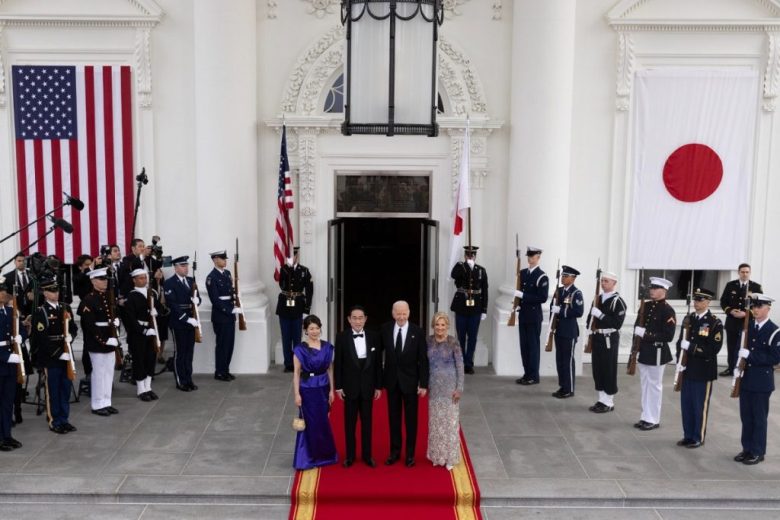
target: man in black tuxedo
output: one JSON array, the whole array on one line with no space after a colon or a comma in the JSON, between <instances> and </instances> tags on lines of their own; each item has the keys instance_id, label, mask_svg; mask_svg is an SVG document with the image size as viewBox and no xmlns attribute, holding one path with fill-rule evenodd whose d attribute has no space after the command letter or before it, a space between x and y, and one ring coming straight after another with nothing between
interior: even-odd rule
<instances>
[{"instance_id":1,"label":"man in black tuxedo","mask_svg":"<svg viewBox=\"0 0 780 520\"><path fill-rule=\"evenodd\" d=\"M401 427L401 414L403 409L406 428L406 467L412 467L415 463L414 456L416 440L417 424L418 397L424 397L427 392L429 373L427 354L427 345L424 333L419 327L408 321L410 313L408 302L398 301L393 305L392 314L394 321L384 325L381 334L382 347L385 355L383 374L383 386L387 390L390 433L390 454L385 463L390 466L399 460L402 442Z\"/></svg>"},{"instance_id":2,"label":"man in black tuxedo","mask_svg":"<svg viewBox=\"0 0 780 520\"><path fill-rule=\"evenodd\" d=\"M380 397L382 365L380 336L375 332L365 330L366 316L364 307L355 306L350 309L348 320L350 327L338 334L335 344L334 373L335 392L345 403L345 414L344 418L346 447L346 457L342 464L346 468L354 464L356 448L355 432L359 412L361 428L362 460L370 467L375 467L371 446L372 432L372 415L373 401Z\"/></svg>"},{"instance_id":3,"label":"man in black tuxedo","mask_svg":"<svg viewBox=\"0 0 780 520\"><path fill-rule=\"evenodd\" d=\"M738 354L745 316L748 311L745 300L746 294L763 293L762 285L751 280L751 268L749 264L743 263L738 266L739 278L728 282L724 288L720 301L721 307L726 314L725 327L727 343L727 357L728 367L718 375L722 376L731 376L738 360ZM752 315L748 318L752 323Z\"/></svg>"}]
</instances>

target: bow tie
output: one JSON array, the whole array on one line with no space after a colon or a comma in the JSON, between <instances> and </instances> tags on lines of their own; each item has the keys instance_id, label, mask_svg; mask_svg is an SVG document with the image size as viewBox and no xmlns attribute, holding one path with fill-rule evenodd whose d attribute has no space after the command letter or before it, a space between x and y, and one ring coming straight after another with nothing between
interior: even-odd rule
<instances>
[{"instance_id":1,"label":"bow tie","mask_svg":"<svg viewBox=\"0 0 780 520\"><path fill-rule=\"evenodd\" d=\"M352 337L355 338L362 337L360 338L364 337L364 334L362 333L356 333L358 334L353 334Z\"/></svg>"}]
</instances>

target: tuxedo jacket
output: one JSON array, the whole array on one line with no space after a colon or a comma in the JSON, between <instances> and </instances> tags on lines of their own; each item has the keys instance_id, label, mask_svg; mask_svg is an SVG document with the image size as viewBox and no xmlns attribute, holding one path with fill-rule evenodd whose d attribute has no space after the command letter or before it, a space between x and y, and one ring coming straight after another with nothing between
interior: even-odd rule
<instances>
[{"instance_id":1,"label":"tuxedo jacket","mask_svg":"<svg viewBox=\"0 0 780 520\"><path fill-rule=\"evenodd\" d=\"M355 399L360 397L371 399L375 390L382 386L382 346L379 334L373 331L364 330L366 345L366 356L364 366L361 370L353 336L353 332L351 327L337 335L335 343L334 368L334 379L335 389L343 390L347 399Z\"/></svg>"},{"instance_id":2,"label":"tuxedo jacket","mask_svg":"<svg viewBox=\"0 0 780 520\"><path fill-rule=\"evenodd\" d=\"M428 389L429 369L427 353L427 344L425 334L418 326L410 322L400 356L395 353L395 338L393 334L395 322L391 321L383 326L381 330L381 342L384 355L383 376L383 387L389 390L394 389L397 384L401 392L407 394L415 393L418 387Z\"/></svg>"}]
</instances>

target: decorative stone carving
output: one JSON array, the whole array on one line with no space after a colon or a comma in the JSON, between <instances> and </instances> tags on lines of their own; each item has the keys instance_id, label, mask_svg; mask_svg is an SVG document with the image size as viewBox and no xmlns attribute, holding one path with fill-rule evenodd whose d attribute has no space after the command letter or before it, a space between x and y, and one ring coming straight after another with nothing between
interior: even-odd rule
<instances>
[{"instance_id":1,"label":"decorative stone carving","mask_svg":"<svg viewBox=\"0 0 780 520\"><path fill-rule=\"evenodd\" d=\"M621 111L628 111L630 104L630 98L633 80L635 60L635 56L633 48L633 41L631 35L622 31L618 33L617 52L617 66L616 75L617 87L616 92L617 96L616 101L616 108Z\"/></svg>"},{"instance_id":2,"label":"decorative stone carving","mask_svg":"<svg viewBox=\"0 0 780 520\"><path fill-rule=\"evenodd\" d=\"M494 0L492 4L493 16L492 15L493 20L502 20L503 9L502 0Z\"/></svg>"},{"instance_id":3,"label":"decorative stone carving","mask_svg":"<svg viewBox=\"0 0 780 520\"><path fill-rule=\"evenodd\" d=\"M136 31L135 51L134 52L136 81L139 103L142 108L147 109L152 106L152 79L151 56L150 29L139 27Z\"/></svg>"},{"instance_id":4,"label":"decorative stone carving","mask_svg":"<svg viewBox=\"0 0 780 520\"><path fill-rule=\"evenodd\" d=\"M463 13L457 9L462 4L469 0L443 0L442 3L445 12L451 15L455 16L459 16Z\"/></svg>"},{"instance_id":5,"label":"decorative stone carving","mask_svg":"<svg viewBox=\"0 0 780 520\"><path fill-rule=\"evenodd\" d=\"M315 196L316 186L317 135L320 133L318 128L303 127L294 129L297 137L297 153L298 191L301 235L301 243L309 244L313 242L313 219L316 215L316 200Z\"/></svg>"},{"instance_id":6,"label":"decorative stone carving","mask_svg":"<svg viewBox=\"0 0 780 520\"><path fill-rule=\"evenodd\" d=\"M323 18L327 14L332 14L336 12L341 0L303 0L310 4L307 11L310 14L315 14L317 18Z\"/></svg>"},{"instance_id":7,"label":"decorative stone carving","mask_svg":"<svg viewBox=\"0 0 780 520\"><path fill-rule=\"evenodd\" d=\"M469 59L447 39L439 37L439 77L445 85L445 90L451 105L451 110L454 115L465 115L469 113L486 113L487 108L482 85L472 67Z\"/></svg>"},{"instance_id":8,"label":"decorative stone carving","mask_svg":"<svg viewBox=\"0 0 780 520\"><path fill-rule=\"evenodd\" d=\"M490 171L487 150L487 138L491 132L491 129L479 128L471 128L470 145L470 181L472 189L483 189L484 185L484 181ZM451 140L450 144L451 164L451 189L454 195L458 186L462 156L463 141L465 129L465 121L462 128L451 128L447 130Z\"/></svg>"},{"instance_id":9,"label":"decorative stone carving","mask_svg":"<svg viewBox=\"0 0 780 520\"><path fill-rule=\"evenodd\" d=\"M763 94L764 100L763 107L765 111L771 112L775 110L776 102L780 88L780 40L777 33L767 33L767 60L763 83Z\"/></svg>"},{"instance_id":10,"label":"decorative stone carving","mask_svg":"<svg viewBox=\"0 0 780 520\"><path fill-rule=\"evenodd\" d=\"M276 19L277 17L277 12L278 4L277 0L267 0L267 17L270 19Z\"/></svg>"}]
</instances>

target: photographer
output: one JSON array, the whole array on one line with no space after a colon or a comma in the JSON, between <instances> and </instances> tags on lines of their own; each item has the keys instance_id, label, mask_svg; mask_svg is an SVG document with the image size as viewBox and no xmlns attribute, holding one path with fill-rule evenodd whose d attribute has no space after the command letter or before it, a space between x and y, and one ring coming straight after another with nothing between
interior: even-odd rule
<instances>
[{"instance_id":1,"label":"photographer","mask_svg":"<svg viewBox=\"0 0 780 520\"><path fill-rule=\"evenodd\" d=\"M124 299L133 289L133 282L131 272L137 269L145 269L144 257L144 253L146 249L144 241L138 238L134 238L131 243L131 254L126 256L122 259L118 269L118 292L119 298Z\"/></svg>"},{"instance_id":2,"label":"photographer","mask_svg":"<svg viewBox=\"0 0 780 520\"><path fill-rule=\"evenodd\" d=\"M75 263L76 269L73 279L74 292L79 298L81 301L91 291L92 287L89 277L89 273L92 269L93 257L89 255L85 254L78 257Z\"/></svg>"}]
</instances>

